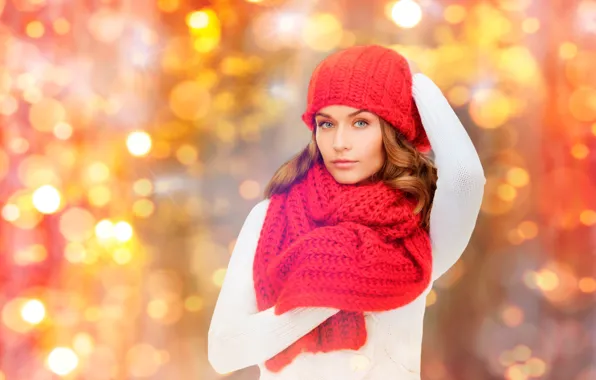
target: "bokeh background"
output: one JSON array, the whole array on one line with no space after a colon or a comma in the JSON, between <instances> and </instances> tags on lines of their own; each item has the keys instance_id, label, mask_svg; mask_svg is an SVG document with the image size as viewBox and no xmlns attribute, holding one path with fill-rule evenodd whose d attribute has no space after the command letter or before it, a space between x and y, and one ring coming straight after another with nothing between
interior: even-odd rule
<instances>
[{"instance_id":1,"label":"bokeh background","mask_svg":"<svg viewBox=\"0 0 596 380\"><path fill-rule=\"evenodd\" d=\"M421 377L426 380L542 379L557 380L596 380L596 214L595 177L596 105L596 0L295 0L141 0L0 0L0 380L104 379L257 379L256 367L218 376L207 363L206 338L212 312L240 226L275 170L308 142L309 132L300 122L308 80L314 66L330 52L356 44L377 43L396 48L443 89L478 149L488 181L476 231L462 259L439 281L428 297Z\"/></svg>"}]
</instances>

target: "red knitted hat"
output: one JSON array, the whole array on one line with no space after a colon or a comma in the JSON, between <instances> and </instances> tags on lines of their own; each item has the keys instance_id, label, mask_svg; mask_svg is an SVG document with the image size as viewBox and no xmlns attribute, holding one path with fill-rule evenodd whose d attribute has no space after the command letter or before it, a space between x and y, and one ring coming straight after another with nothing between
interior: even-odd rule
<instances>
[{"instance_id":1,"label":"red knitted hat","mask_svg":"<svg viewBox=\"0 0 596 380\"><path fill-rule=\"evenodd\" d=\"M311 131L315 126L314 115L321 109L330 105L344 105L372 112L392 125L411 143L421 152L430 151L430 144L423 127L412 94L412 75L407 60L394 50L377 45L365 45L352 47L332 54L322 61L315 69L310 80L307 98L307 108L302 118Z\"/></svg>"}]
</instances>

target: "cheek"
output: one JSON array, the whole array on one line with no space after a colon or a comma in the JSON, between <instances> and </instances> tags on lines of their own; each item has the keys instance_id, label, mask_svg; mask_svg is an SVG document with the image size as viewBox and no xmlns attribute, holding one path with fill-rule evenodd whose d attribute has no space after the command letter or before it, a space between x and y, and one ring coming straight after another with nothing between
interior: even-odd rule
<instances>
[{"instance_id":1,"label":"cheek","mask_svg":"<svg viewBox=\"0 0 596 380\"><path fill-rule=\"evenodd\" d=\"M377 134L375 133L365 137L367 138L361 140L363 144L362 144L365 148L366 155L371 158L379 158L384 156L383 151L383 145L381 133Z\"/></svg>"}]
</instances>

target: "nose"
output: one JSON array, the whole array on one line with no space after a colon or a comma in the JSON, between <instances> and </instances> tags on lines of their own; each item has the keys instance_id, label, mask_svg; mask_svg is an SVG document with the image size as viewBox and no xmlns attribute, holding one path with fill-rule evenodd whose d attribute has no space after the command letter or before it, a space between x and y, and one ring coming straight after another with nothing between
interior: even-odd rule
<instances>
[{"instance_id":1,"label":"nose","mask_svg":"<svg viewBox=\"0 0 596 380\"><path fill-rule=\"evenodd\" d=\"M351 143L347 132L344 127L340 127L336 129L333 141L333 149L338 152L351 149Z\"/></svg>"}]
</instances>

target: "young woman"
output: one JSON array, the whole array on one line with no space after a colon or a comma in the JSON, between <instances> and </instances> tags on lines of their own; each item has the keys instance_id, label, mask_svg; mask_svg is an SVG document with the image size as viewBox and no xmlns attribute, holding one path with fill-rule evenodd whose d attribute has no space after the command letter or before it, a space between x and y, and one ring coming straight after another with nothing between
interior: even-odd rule
<instances>
[{"instance_id":1,"label":"young woman","mask_svg":"<svg viewBox=\"0 0 596 380\"><path fill-rule=\"evenodd\" d=\"M425 299L434 281L456 262L467 245L475 225L483 195L485 177L478 155L464 128L437 86L423 74L412 75L406 60L394 50L375 45L354 47L332 54L317 66L310 81L307 107L302 119L312 131L312 140L306 148L277 171L265 191L266 198L253 208L241 229L213 315L208 338L208 359L217 372L226 373L254 365L261 368L261 380L419 380L422 336ZM434 163L425 155L433 147Z\"/></svg>"}]
</instances>

